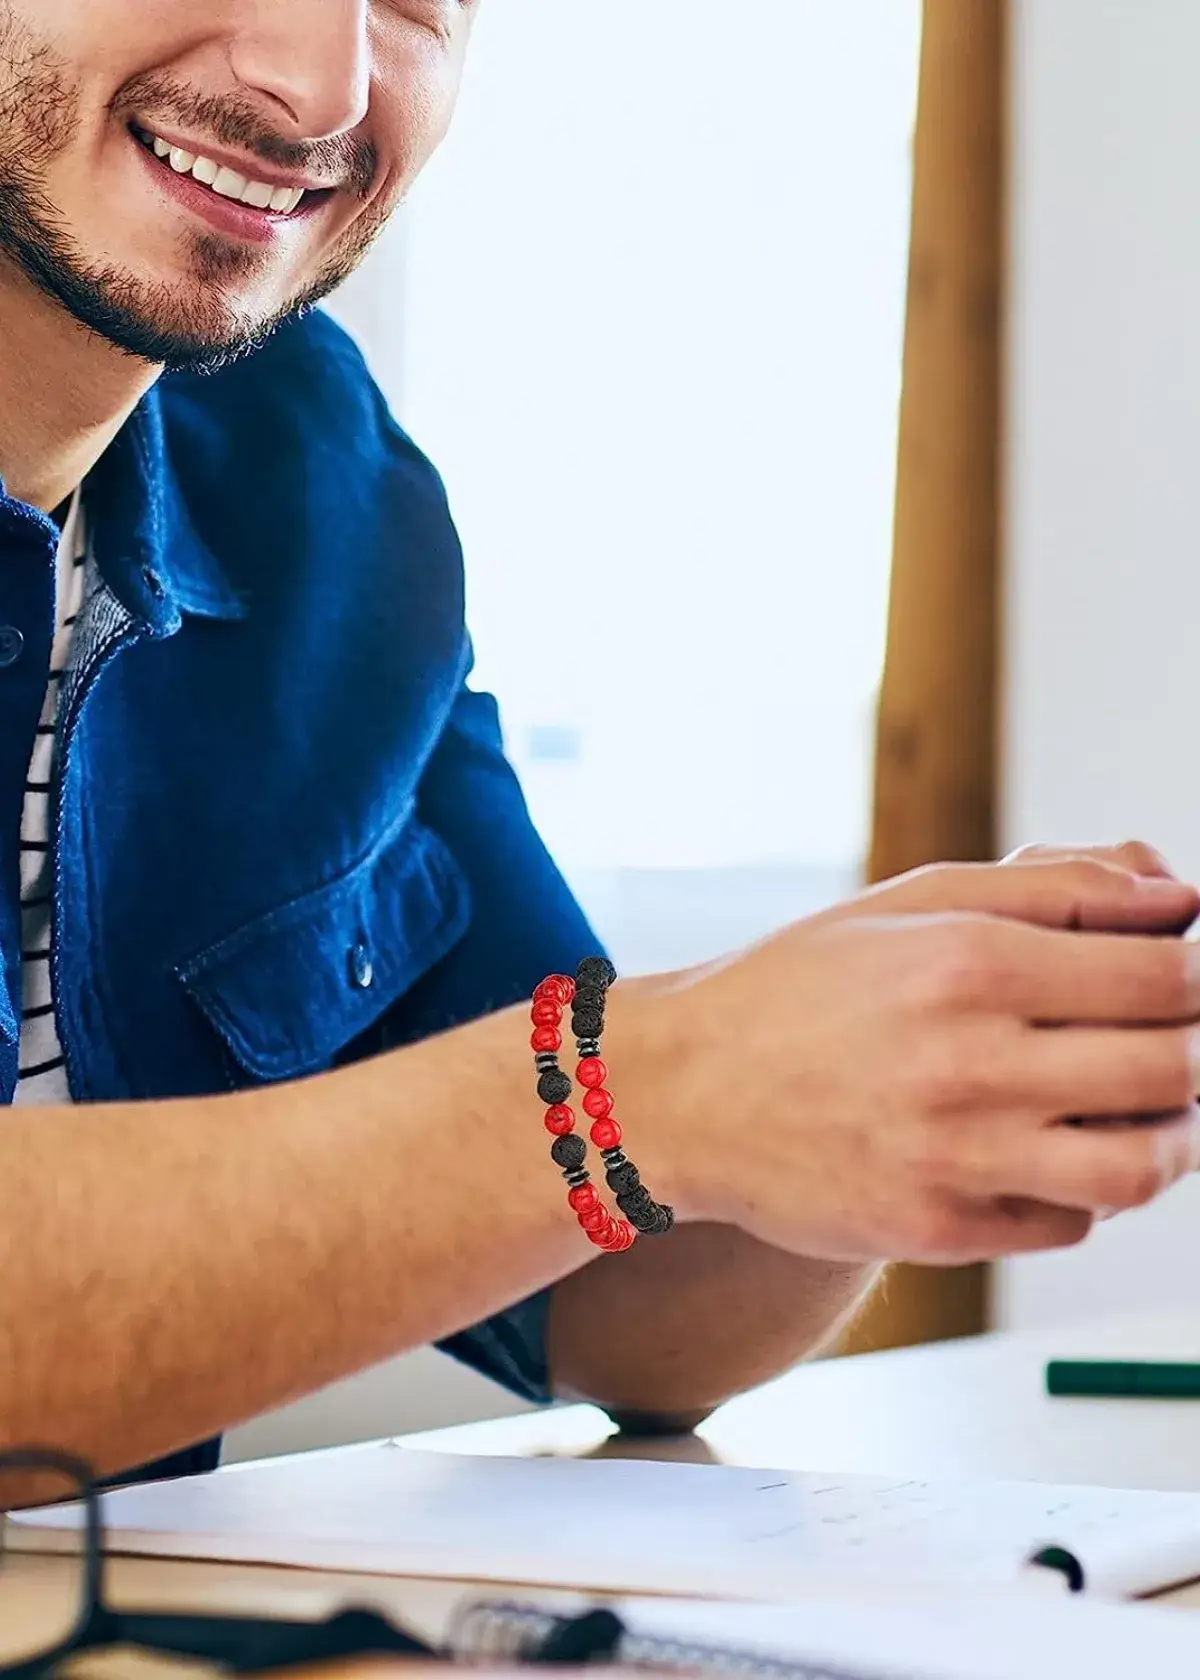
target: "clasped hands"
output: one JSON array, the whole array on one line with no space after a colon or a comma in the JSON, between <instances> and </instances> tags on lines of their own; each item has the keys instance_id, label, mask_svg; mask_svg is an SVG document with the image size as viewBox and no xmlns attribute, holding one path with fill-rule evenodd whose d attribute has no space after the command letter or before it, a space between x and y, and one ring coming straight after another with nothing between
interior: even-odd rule
<instances>
[{"instance_id":1,"label":"clasped hands","mask_svg":"<svg viewBox=\"0 0 1200 1680\"><path fill-rule=\"evenodd\" d=\"M661 1090L661 1158L683 1217L731 1223L790 1252L842 1260L892 1259L947 1265L1078 1243L1099 1217L1145 1204L1200 1164L1200 948L1179 937L1200 913L1200 891L1176 879L1152 847L1134 843L1112 848L1026 848L997 865L938 865L908 874L790 927L732 959L659 979L640 998L656 1019L656 1042L675 1047Z\"/></svg>"}]
</instances>

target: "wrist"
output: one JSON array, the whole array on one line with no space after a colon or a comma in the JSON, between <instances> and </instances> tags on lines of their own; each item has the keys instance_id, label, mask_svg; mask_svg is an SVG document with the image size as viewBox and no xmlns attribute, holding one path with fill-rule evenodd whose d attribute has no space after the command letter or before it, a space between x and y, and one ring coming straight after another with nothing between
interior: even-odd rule
<instances>
[{"instance_id":1,"label":"wrist","mask_svg":"<svg viewBox=\"0 0 1200 1680\"><path fill-rule=\"evenodd\" d=\"M686 1093L686 1073L693 1054L686 1021L668 977L651 976L619 981L609 991L605 1054L624 1138L623 1146L656 1201L671 1205L680 1224L715 1218L710 1197L701 1189L704 1145L690 1119L692 1114Z\"/></svg>"}]
</instances>

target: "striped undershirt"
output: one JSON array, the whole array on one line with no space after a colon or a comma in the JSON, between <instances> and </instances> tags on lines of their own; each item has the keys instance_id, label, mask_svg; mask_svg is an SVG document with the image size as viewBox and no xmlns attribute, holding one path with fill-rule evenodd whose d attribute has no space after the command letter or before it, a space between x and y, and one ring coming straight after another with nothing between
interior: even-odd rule
<instances>
[{"instance_id":1,"label":"striped undershirt","mask_svg":"<svg viewBox=\"0 0 1200 1680\"><path fill-rule=\"evenodd\" d=\"M50 956L52 915L53 861L50 822L51 791L57 765L57 730L60 691L67 663L73 630L83 598L87 540L81 495L77 489L62 525L56 564L56 614L47 691L36 734L24 794L20 840L22 971L22 1015L18 1082L13 1101L18 1104L68 1103L70 1096L55 1017Z\"/></svg>"}]
</instances>

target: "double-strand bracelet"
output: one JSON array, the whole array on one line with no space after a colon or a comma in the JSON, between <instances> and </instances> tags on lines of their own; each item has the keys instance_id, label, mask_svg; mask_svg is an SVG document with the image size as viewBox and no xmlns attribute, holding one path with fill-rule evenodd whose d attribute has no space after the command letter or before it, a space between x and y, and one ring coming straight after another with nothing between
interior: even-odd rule
<instances>
[{"instance_id":1,"label":"double-strand bracelet","mask_svg":"<svg viewBox=\"0 0 1200 1680\"><path fill-rule=\"evenodd\" d=\"M547 1106L545 1127L554 1137L550 1155L568 1184L568 1201L588 1239L607 1252L622 1252L631 1247L639 1235L665 1234L674 1224L673 1209L655 1201L642 1182L637 1168L622 1150L622 1128L612 1116L614 1101L605 1084L609 1071L599 1055L607 990L617 975L606 958L590 957L579 963L575 978L552 974L533 991L531 1047L534 1051L538 1096ZM585 1090L582 1106L591 1121L590 1136L605 1163L605 1174L623 1218L615 1218L604 1205L586 1167L587 1144L575 1131L575 1114L568 1104L573 1082L558 1066L562 1015L568 1005L572 1006L572 1031L576 1039L576 1077Z\"/></svg>"}]
</instances>

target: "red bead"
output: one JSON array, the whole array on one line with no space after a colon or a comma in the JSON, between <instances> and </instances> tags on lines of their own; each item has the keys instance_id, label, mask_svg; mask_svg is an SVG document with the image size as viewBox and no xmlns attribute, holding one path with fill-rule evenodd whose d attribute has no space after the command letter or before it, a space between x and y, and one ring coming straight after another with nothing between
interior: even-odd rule
<instances>
[{"instance_id":1,"label":"red bead","mask_svg":"<svg viewBox=\"0 0 1200 1680\"><path fill-rule=\"evenodd\" d=\"M597 1201L596 1205L577 1215L580 1228L591 1234L605 1230L611 1222L611 1216L606 1208Z\"/></svg>"},{"instance_id":2,"label":"red bead","mask_svg":"<svg viewBox=\"0 0 1200 1680\"><path fill-rule=\"evenodd\" d=\"M576 988L574 978L564 975L553 977L559 982L564 1004L568 1004L573 1000Z\"/></svg>"},{"instance_id":3,"label":"red bead","mask_svg":"<svg viewBox=\"0 0 1200 1680\"><path fill-rule=\"evenodd\" d=\"M548 997L535 1002L531 1008L530 1019L535 1026L543 1026L558 1027L562 1017L562 1008L558 1002Z\"/></svg>"},{"instance_id":4,"label":"red bead","mask_svg":"<svg viewBox=\"0 0 1200 1680\"><path fill-rule=\"evenodd\" d=\"M531 1048L536 1052L557 1051L562 1045L562 1035L555 1025L540 1025L535 1028L530 1037Z\"/></svg>"},{"instance_id":5,"label":"red bead","mask_svg":"<svg viewBox=\"0 0 1200 1680\"><path fill-rule=\"evenodd\" d=\"M608 1074L607 1066L599 1057L587 1057L578 1062L576 1070L576 1078L581 1085L588 1088L603 1086Z\"/></svg>"},{"instance_id":6,"label":"red bead","mask_svg":"<svg viewBox=\"0 0 1200 1680\"><path fill-rule=\"evenodd\" d=\"M537 985L534 990L532 996L534 1002L549 998L561 1003L565 1001L559 982L555 977L550 977Z\"/></svg>"},{"instance_id":7,"label":"red bead","mask_svg":"<svg viewBox=\"0 0 1200 1680\"><path fill-rule=\"evenodd\" d=\"M602 1151L619 1147L622 1139L622 1129L617 1121L607 1118L595 1120L590 1129L590 1138L594 1145Z\"/></svg>"},{"instance_id":8,"label":"red bead","mask_svg":"<svg viewBox=\"0 0 1200 1680\"><path fill-rule=\"evenodd\" d=\"M610 1220L607 1225L599 1230L588 1233L591 1241L599 1248L605 1251L610 1251L612 1245L615 1228L615 1222Z\"/></svg>"},{"instance_id":9,"label":"red bead","mask_svg":"<svg viewBox=\"0 0 1200 1680\"><path fill-rule=\"evenodd\" d=\"M575 1123L574 1113L570 1107L562 1104L556 1104L547 1108L544 1119L545 1128L555 1136L562 1136L573 1131Z\"/></svg>"},{"instance_id":10,"label":"red bead","mask_svg":"<svg viewBox=\"0 0 1200 1680\"><path fill-rule=\"evenodd\" d=\"M599 1194L595 1185L589 1182L571 1189L568 1194L568 1205L577 1213L585 1213L596 1207L599 1203Z\"/></svg>"},{"instance_id":11,"label":"red bead","mask_svg":"<svg viewBox=\"0 0 1200 1680\"><path fill-rule=\"evenodd\" d=\"M620 1247L614 1251L622 1252L627 1250L633 1246L637 1239L638 1234L629 1222L623 1219L617 1222L620 1236Z\"/></svg>"},{"instance_id":12,"label":"red bead","mask_svg":"<svg viewBox=\"0 0 1200 1680\"><path fill-rule=\"evenodd\" d=\"M591 1117L597 1119L606 1117L612 1112L614 1101L612 1094L604 1088L594 1088L587 1091L582 1104L585 1112Z\"/></svg>"}]
</instances>

